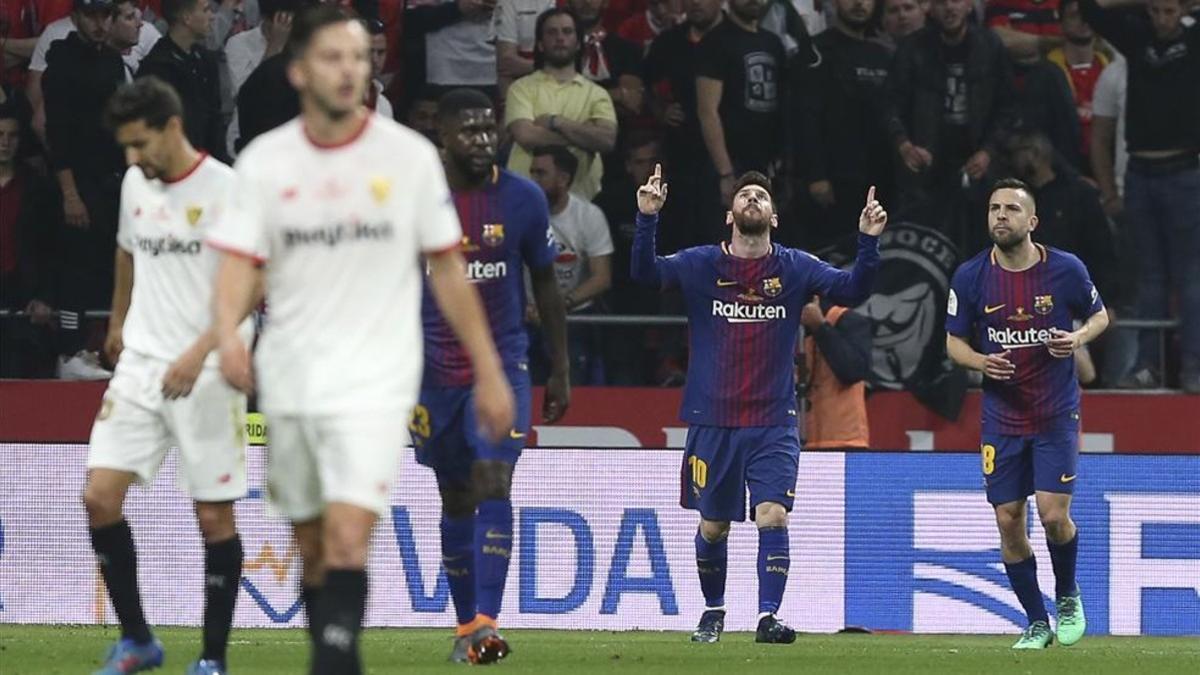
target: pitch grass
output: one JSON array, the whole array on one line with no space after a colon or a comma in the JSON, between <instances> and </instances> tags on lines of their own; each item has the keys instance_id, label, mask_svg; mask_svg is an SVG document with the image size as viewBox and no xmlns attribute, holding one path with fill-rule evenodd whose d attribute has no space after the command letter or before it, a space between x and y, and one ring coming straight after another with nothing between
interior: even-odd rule
<instances>
[{"instance_id":1,"label":"pitch grass","mask_svg":"<svg viewBox=\"0 0 1200 675\"><path fill-rule=\"evenodd\" d=\"M578 674L599 672L752 675L767 673L842 673L894 675L1048 674L1115 675L1197 675L1200 671L1200 639L1087 637L1077 646L1016 654L1009 649L1014 636L802 635L794 646L756 645L750 633L728 633L717 645L692 645L684 633L508 630L515 653L496 668L503 673ZM110 627L18 626L0 624L0 673L7 675L44 675L90 673L118 632ZM373 629L365 631L363 642L368 674L449 672L465 669L445 662L451 643L448 631L407 629ZM234 630L229 662L237 675L304 675L309 647L304 633L297 629ZM167 661L162 673L181 673L197 652L200 636L198 629L166 628L156 632L166 647Z\"/></svg>"}]
</instances>

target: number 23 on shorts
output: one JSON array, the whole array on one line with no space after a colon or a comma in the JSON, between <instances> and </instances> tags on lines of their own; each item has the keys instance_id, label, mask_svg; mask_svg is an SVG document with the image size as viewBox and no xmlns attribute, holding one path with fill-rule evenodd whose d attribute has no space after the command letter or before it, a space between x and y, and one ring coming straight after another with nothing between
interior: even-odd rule
<instances>
[{"instance_id":1,"label":"number 23 on shorts","mask_svg":"<svg viewBox=\"0 0 1200 675\"><path fill-rule=\"evenodd\" d=\"M991 475L995 469L996 449L994 445L990 444L982 444L981 449L982 468L985 476Z\"/></svg>"},{"instance_id":2,"label":"number 23 on shorts","mask_svg":"<svg viewBox=\"0 0 1200 675\"><path fill-rule=\"evenodd\" d=\"M430 415L427 407L419 404L414 407L409 426L409 430L413 437L413 441L415 445L422 445L431 435Z\"/></svg>"}]
</instances>

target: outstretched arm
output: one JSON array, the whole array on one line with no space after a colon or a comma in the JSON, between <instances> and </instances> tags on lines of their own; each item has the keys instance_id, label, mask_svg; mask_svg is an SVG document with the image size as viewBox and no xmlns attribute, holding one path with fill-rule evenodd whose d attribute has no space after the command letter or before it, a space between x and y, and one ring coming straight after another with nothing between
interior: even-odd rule
<instances>
[{"instance_id":1,"label":"outstretched arm","mask_svg":"<svg viewBox=\"0 0 1200 675\"><path fill-rule=\"evenodd\" d=\"M879 237L886 225L887 213L875 198L875 187L871 185L866 198L866 203L860 215L858 249L853 269L849 272L838 269L818 259L816 268L811 277L811 286L813 291L835 304L850 307L858 305L869 297L879 265Z\"/></svg>"},{"instance_id":2,"label":"outstretched arm","mask_svg":"<svg viewBox=\"0 0 1200 675\"><path fill-rule=\"evenodd\" d=\"M636 217L636 229L631 254L630 276L636 281L643 284L663 287L678 284L678 273L674 268L675 257L656 256L655 234L658 222L658 214L665 203L668 185L662 181L661 164L656 164L654 172L649 178L646 184L640 187L637 192L638 213Z\"/></svg>"}]
</instances>

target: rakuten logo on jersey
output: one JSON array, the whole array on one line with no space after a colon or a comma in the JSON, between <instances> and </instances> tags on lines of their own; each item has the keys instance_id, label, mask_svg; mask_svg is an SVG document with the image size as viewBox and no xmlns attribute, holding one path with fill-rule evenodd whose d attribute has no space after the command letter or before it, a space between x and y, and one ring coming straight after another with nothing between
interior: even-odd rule
<instances>
[{"instance_id":1,"label":"rakuten logo on jersey","mask_svg":"<svg viewBox=\"0 0 1200 675\"><path fill-rule=\"evenodd\" d=\"M475 283L500 279L507 276L507 264L505 261L491 262L485 262L477 260L467 263L466 277L469 282Z\"/></svg>"},{"instance_id":2,"label":"rakuten logo on jersey","mask_svg":"<svg viewBox=\"0 0 1200 675\"><path fill-rule=\"evenodd\" d=\"M726 302L719 300L713 300L712 307L712 315L725 318L730 323L755 323L781 319L785 319L787 316L786 307L778 305L764 305L758 304L750 305L734 302Z\"/></svg>"},{"instance_id":3,"label":"rakuten logo on jersey","mask_svg":"<svg viewBox=\"0 0 1200 675\"><path fill-rule=\"evenodd\" d=\"M1053 337L1049 329L1026 328L1019 330L1008 327L998 329L988 325L987 330L987 339L1000 346L1011 348L1023 348L1041 346Z\"/></svg>"},{"instance_id":4,"label":"rakuten logo on jersey","mask_svg":"<svg viewBox=\"0 0 1200 675\"><path fill-rule=\"evenodd\" d=\"M158 238L142 237L135 237L136 248L154 257L165 254L192 255L199 255L203 248L200 240L182 240L172 236Z\"/></svg>"}]
</instances>

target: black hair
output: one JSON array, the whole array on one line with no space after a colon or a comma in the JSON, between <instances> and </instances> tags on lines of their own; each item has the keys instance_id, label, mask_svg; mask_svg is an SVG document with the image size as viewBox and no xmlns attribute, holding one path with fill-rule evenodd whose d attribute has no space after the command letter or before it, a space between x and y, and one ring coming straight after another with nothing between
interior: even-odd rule
<instances>
[{"instance_id":1,"label":"black hair","mask_svg":"<svg viewBox=\"0 0 1200 675\"><path fill-rule=\"evenodd\" d=\"M327 4L317 4L305 8L300 11L294 21L289 38L288 47L291 58L297 58L308 48L317 32L329 26L354 21L361 21L358 17L347 10L337 5Z\"/></svg>"},{"instance_id":2,"label":"black hair","mask_svg":"<svg viewBox=\"0 0 1200 675\"><path fill-rule=\"evenodd\" d=\"M569 182L573 182L577 173L579 162L577 157L564 146L554 145L535 148L532 154L533 157L547 156L551 157L553 163L558 170L567 174Z\"/></svg>"},{"instance_id":3,"label":"black hair","mask_svg":"<svg viewBox=\"0 0 1200 675\"><path fill-rule=\"evenodd\" d=\"M178 117L182 119L183 111L181 100L177 93L169 84L154 76L145 76L123 85L117 89L107 102L104 118L105 124L113 132L123 125L141 120L149 127L158 130L163 129L172 117Z\"/></svg>"},{"instance_id":4,"label":"black hair","mask_svg":"<svg viewBox=\"0 0 1200 675\"><path fill-rule=\"evenodd\" d=\"M623 153L625 157L630 156L636 150L652 145L656 145L661 153L662 143L659 135L648 129L633 129L628 135L623 147Z\"/></svg>"},{"instance_id":5,"label":"black hair","mask_svg":"<svg viewBox=\"0 0 1200 675\"><path fill-rule=\"evenodd\" d=\"M1020 190L1026 193L1036 208L1036 202L1032 190L1028 184L1021 180L1014 177L1006 177L998 180L993 184L989 192L988 201L990 204L992 198L997 191L1004 189Z\"/></svg>"},{"instance_id":6,"label":"black hair","mask_svg":"<svg viewBox=\"0 0 1200 675\"><path fill-rule=\"evenodd\" d=\"M182 17L184 13L197 7L199 3L206 0L162 0L161 7L163 17L168 25L175 25Z\"/></svg>"},{"instance_id":7,"label":"black hair","mask_svg":"<svg viewBox=\"0 0 1200 675\"><path fill-rule=\"evenodd\" d=\"M458 115L462 110L479 109L494 109L495 105L487 95L475 89L463 87L453 89L442 96L438 101L437 119L441 122Z\"/></svg>"},{"instance_id":8,"label":"black hair","mask_svg":"<svg viewBox=\"0 0 1200 675\"><path fill-rule=\"evenodd\" d=\"M543 68L545 63L545 57L541 45L545 23L551 18L558 16L569 16L576 30L577 41L582 42L583 36L579 34L579 27L580 23L577 16L571 11L564 7L552 7L543 12L537 17L535 25L535 39L533 61L534 70L539 70ZM577 51L576 62L576 69L578 70L581 62L582 50Z\"/></svg>"},{"instance_id":9,"label":"black hair","mask_svg":"<svg viewBox=\"0 0 1200 675\"><path fill-rule=\"evenodd\" d=\"M733 187L733 194L737 194L743 187L754 185L763 188L771 198L773 203L772 189L770 179L763 173L756 171L747 171L737 178Z\"/></svg>"},{"instance_id":10,"label":"black hair","mask_svg":"<svg viewBox=\"0 0 1200 675\"><path fill-rule=\"evenodd\" d=\"M261 21L266 21L272 18L279 12L297 12L308 6L315 4L315 0L259 0L258 4Z\"/></svg>"}]
</instances>

